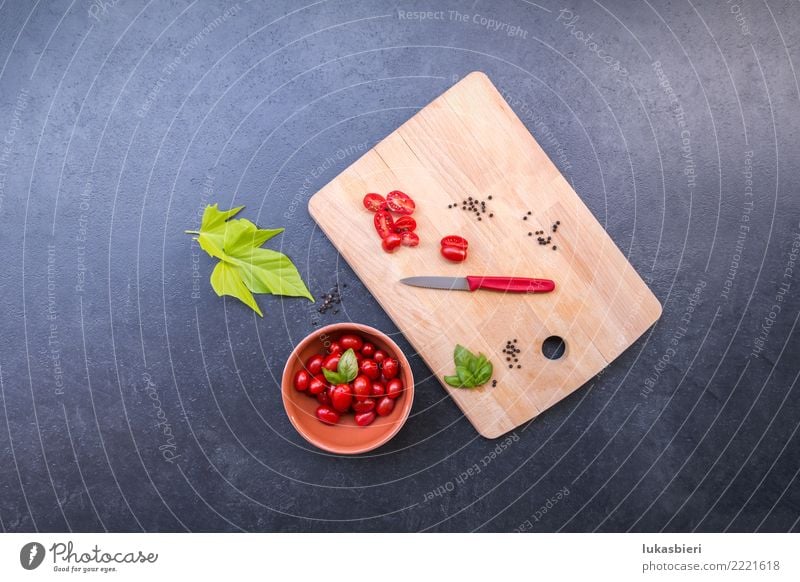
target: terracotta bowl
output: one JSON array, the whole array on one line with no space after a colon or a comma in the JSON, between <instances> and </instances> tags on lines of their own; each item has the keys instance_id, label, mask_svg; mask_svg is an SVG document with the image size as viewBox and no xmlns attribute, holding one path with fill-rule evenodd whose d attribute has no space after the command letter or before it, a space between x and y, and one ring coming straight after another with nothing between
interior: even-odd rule
<instances>
[{"instance_id":1,"label":"terracotta bowl","mask_svg":"<svg viewBox=\"0 0 800 582\"><path fill-rule=\"evenodd\" d=\"M399 348L387 335L369 326L353 323L338 323L321 328L304 338L294 349L285 366L282 377L282 399L289 418L296 430L309 442L319 448L336 454L359 454L378 448L390 440L401 428L408 418L412 406L414 391L414 380L408 361ZM306 360L315 353L325 353L326 344L347 333L356 333L397 359L400 365L400 375L406 390L398 400L392 413L384 417L378 416L371 425L364 427L356 426L352 412L342 416L338 424L333 426L322 423L315 415L318 401L294 389L293 380L295 373L303 367Z\"/></svg>"}]
</instances>

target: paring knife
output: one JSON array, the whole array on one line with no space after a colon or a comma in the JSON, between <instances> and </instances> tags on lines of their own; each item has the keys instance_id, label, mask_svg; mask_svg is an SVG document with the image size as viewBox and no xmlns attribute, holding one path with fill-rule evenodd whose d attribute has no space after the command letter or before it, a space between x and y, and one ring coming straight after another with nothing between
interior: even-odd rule
<instances>
[{"instance_id":1,"label":"paring knife","mask_svg":"<svg viewBox=\"0 0 800 582\"><path fill-rule=\"evenodd\" d=\"M437 289L469 291L475 291L479 289L517 293L546 293L552 291L555 287L555 283L548 279L513 277L483 277L477 276L455 277L433 276L416 276L399 280L406 285Z\"/></svg>"}]
</instances>

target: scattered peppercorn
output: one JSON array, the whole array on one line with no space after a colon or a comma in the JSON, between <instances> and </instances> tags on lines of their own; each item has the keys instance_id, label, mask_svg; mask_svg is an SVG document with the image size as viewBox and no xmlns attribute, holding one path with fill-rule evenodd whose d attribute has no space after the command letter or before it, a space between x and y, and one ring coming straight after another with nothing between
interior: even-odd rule
<instances>
[{"instance_id":1,"label":"scattered peppercorn","mask_svg":"<svg viewBox=\"0 0 800 582\"><path fill-rule=\"evenodd\" d=\"M317 310L321 315L333 309L335 305L339 305L342 299L339 286L337 283L329 292L322 297L323 301L321 306ZM338 314L338 309L334 309L334 314ZM341 286L346 288L346 283Z\"/></svg>"}]
</instances>

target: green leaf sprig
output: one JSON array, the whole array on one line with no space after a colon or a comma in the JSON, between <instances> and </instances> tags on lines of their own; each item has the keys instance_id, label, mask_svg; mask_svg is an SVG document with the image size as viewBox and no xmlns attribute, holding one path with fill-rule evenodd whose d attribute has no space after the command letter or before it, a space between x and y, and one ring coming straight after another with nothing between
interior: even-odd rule
<instances>
[{"instance_id":1,"label":"green leaf sprig","mask_svg":"<svg viewBox=\"0 0 800 582\"><path fill-rule=\"evenodd\" d=\"M490 361L482 353L477 356L459 344L455 346L454 355L454 360L456 368L456 374L443 377L445 381L448 385L457 388L471 388L483 385L491 379L493 371L493 367Z\"/></svg>"},{"instance_id":2,"label":"green leaf sprig","mask_svg":"<svg viewBox=\"0 0 800 582\"><path fill-rule=\"evenodd\" d=\"M266 293L285 296L305 297L314 302L313 298L292 261L282 253L261 247L266 241L283 232L284 228L272 229L260 229L248 219L231 219L242 210L244 206L222 211L214 204L205 207L199 231L184 231L188 234L194 234L200 246L212 257L220 259L210 277L212 287L218 296L228 295L238 298L263 318L262 313L252 293Z\"/></svg>"},{"instance_id":3,"label":"green leaf sprig","mask_svg":"<svg viewBox=\"0 0 800 582\"><path fill-rule=\"evenodd\" d=\"M331 371L325 368L322 371L327 381L332 384L345 384L354 380L358 373L358 363L353 349L351 348L343 353L338 362L337 371Z\"/></svg>"}]
</instances>

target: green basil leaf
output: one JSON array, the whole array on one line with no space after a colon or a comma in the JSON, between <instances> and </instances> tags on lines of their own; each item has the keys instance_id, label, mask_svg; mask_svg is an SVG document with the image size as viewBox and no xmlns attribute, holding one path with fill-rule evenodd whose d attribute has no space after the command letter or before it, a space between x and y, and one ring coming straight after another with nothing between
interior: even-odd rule
<instances>
[{"instance_id":1,"label":"green basil leaf","mask_svg":"<svg viewBox=\"0 0 800 582\"><path fill-rule=\"evenodd\" d=\"M454 354L454 359L456 371L456 375L453 375L444 377L445 382L451 386L459 388L471 388L483 385L491 379L493 371L493 366L486 356L481 353L477 356L459 344L455 347Z\"/></svg>"},{"instance_id":2,"label":"green basil leaf","mask_svg":"<svg viewBox=\"0 0 800 582\"><path fill-rule=\"evenodd\" d=\"M343 382L339 383L347 383L354 380L358 373L358 362L352 347L351 349L346 350L339 360L338 367L338 373Z\"/></svg>"},{"instance_id":3,"label":"green basil leaf","mask_svg":"<svg viewBox=\"0 0 800 582\"><path fill-rule=\"evenodd\" d=\"M449 385L456 388L460 388L464 387L460 380L458 376L453 375L451 376L445 376L444 381Z\"/></svg>"},{"instance_id":4,"label":"green basil leaf","mask_svg":"<svg viewBox=\"0 0 800 582\"><path fill-rule=\"evenodd\" d=\"M464 387L470 388L475 386L475 377L472 371L468 367L464 366L456 366L456 373Z\"/></svg>"},{"instance_id":5,"label":"green basil leaf","mask_svg":"<svg viewBox=\"0 0 800 582\"><path fill-rule=\"evenodd\" d=\"M484 357L482 362L478 366L474 375L475 377L475 385L478 386L483 385L491 379L493 372L493 367L491 363Z\"/></svg>"},{"instance_id":6,"label":"green basil leaf","mask_svg":"<svg viewBox=\"0 0 800 582\"><path fill-rule=\"evenodd\" d=\"M456 366L463 366L467 365L470 359L473 358L473 354L468 350L461 345L457 344L454 351L454 362Z\"/></svg>"},{"instance_id":7,"label":"green basil leaf","mask_svg":"<svg viewBox=\"0 0 800 582\"><path fill-rule=\"evenodd\" d=\"M322 370L323 374L328 382L335 385L345 383L339 373L323 368Z\"/></svg>"}]
</instances>

